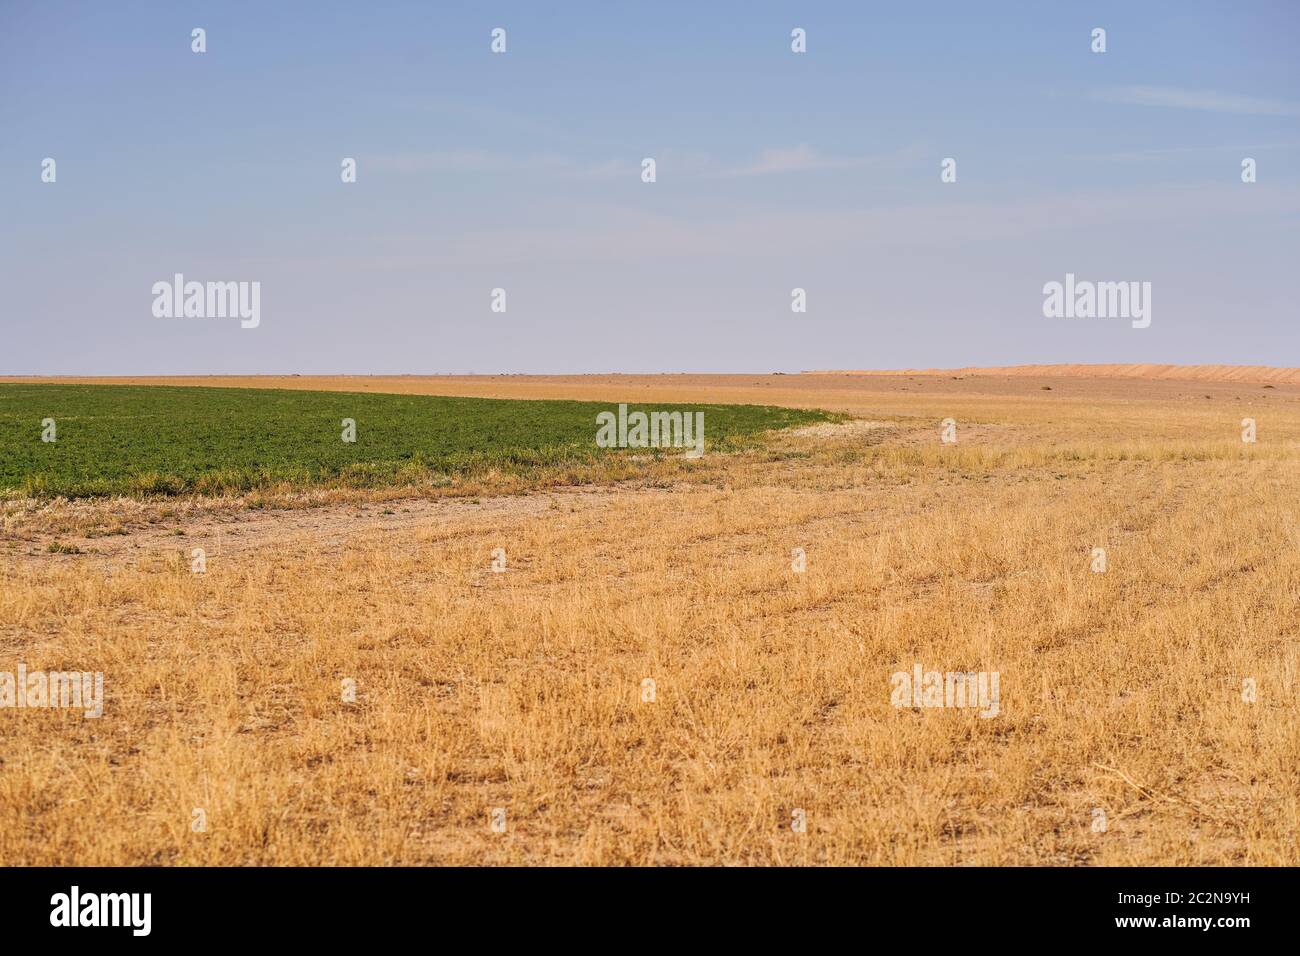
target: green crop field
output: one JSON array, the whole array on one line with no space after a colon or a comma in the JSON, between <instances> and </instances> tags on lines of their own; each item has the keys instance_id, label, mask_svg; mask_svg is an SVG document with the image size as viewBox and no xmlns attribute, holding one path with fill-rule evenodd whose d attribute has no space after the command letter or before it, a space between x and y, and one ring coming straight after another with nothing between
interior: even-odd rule
<instances>
[{"instance_id":1,"label":"green crop field","mask_svg":"<svg viewBox=\"0 0 1300 956\"><path fill-rule=\"evenodd\" d=\"M133 495L237 492L279 484L304 485L323 483L360 487L440 481L492 470L522 474L544 467L595 463L604 455L628 453L596 447L597 413L617 410L612 403L513 400L258 389L108 385L0 384L0 493L39 496ZM629 405L629 411L704 411L706 451L724 451L751 443L762 431L835 418L828 413L751 405ZM343 419L355 420L355 443L342 440ZM678 449L633 449L633 454L680 454ZM54 420L54 441L42 441L46 419Z\"/></svg>"}]
</instances>

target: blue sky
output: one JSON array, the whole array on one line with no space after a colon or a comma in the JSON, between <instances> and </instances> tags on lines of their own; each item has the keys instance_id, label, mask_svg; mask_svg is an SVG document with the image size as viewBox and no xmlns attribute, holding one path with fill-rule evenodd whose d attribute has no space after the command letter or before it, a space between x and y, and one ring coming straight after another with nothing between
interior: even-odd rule
<instances>
[{"instance_id":1,"label":"blue sky","mask_svg":"<svg viewBox=\"0 0 1300 956\"><path fill-rule=\"evenodd\" d=\"M0 3L0 280L5 306L0 374L134 374L754 371L1072 362L1195 362L1300 365L1295 278L1300 250L1300 3L995 3L184 3ZM1070 272L1088 280L1152 282L1152 326L1135 330L1123 319L1044 319L1042 286ZM261 282L261 325L243 330L236 319L155 319L151 286L180 272L188 279ZM342 158L358 159L358 182L340 182ZM492 28L507 29L507 53L489 52ZM808 312L790 312L792 288L807 289ZM807 54L790 52L792 28L807 30ZM190 52L192 28L207 30L207 53ZM939 181L944 157L957 159L957 183ZM1241 183L1241 160L1257 160L1258 182ZM657 183L641 182L642 158L656 158ZM507 313L489 311L495 287L507 289ZM1105 54L1090 52L1092 28L1107 30ZM57 182L40 182L43 158L57 160Z\"/></svg>"}]
</instances>

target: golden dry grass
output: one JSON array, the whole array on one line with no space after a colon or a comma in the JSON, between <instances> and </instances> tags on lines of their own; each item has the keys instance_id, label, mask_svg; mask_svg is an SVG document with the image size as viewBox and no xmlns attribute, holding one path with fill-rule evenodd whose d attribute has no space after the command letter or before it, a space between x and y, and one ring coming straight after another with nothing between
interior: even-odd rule
<instances>
[{"instance_id":1,"label":"golden dry grass","mask_svg":"<svg viewBox=\"0 0 1300 956\"><path fill-rule=\"evenodd\" d=\"M652 400L787 403L847 410L873 423L776 437L767 449L608 487L498 497L394 500L359 492L286 510L248 509L249 501L7 505L0 545L0 666L104 671L107 701L101 720L59 710L0 710L0 864L748 863L833 864L1297 864L1300 829L1300 388L1204 384L994 380L672 376L644 379L464 381L463 390ZM920 662L929 670L998 671L1001 714L891 706L890 675ZM208 573L193 576L179 557L193 546L209 549ZM938 442L942 417L958 420L958 445ZM1244 416L1258 420L1258 444L1238 438ZM1107 548L1107 573L1089 571L1092 548ZM493 807L507 809L505 834L488 826ZM807 571L791 571L791 549L806 549ZM191 832L192 809L206 810L207 832ZM792 810L806 810L807 833L791 832ZM508 555L504 574L489 570L496 547ZM340 699L346 678L357 681L357 703ZM1094 807L1106 811L1107 831L1092 832ZM640 701L644 678L655 680L655 702ZM1257 681L1257 701L1243 701L1243 679ZM56 540L82 553L49 553Z\"/></svg>"}]
</instances>

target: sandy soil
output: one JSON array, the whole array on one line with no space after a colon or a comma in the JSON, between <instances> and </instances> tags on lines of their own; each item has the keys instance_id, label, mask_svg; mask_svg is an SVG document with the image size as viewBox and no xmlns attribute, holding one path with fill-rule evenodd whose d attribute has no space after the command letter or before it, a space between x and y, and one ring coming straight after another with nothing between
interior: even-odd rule
<instances>
[{"instance_id":1,"label":"sandy soil","mask_svg":"<svg viewBox=\"0 0 1300 956\"><path fill-rule=\"evenodd\" d=\"M841 371L819 372L815 374L846 374L880 376L913 375L948 375L1008 377L1078 377L1091 379L1112 378L1147 380L1175 380L1204 382L1283 383L1300 383L1300 369L1267 366L1139 364L1051 364L1011 366L995 368L983 367L888 371Z\"/></svg>"},{"instance_id":2,"label":"sandy soil","mask_svg":"<svg viewBox=\"0 0 1300 956\"><path fill-rule=\"evenodd\" d=\"M323 376L223 376L0 378L0 382L48 382L273 388L530 399L560 398L599 401L746 403L820 408L868 415L874 410L916 411L916 396L947 398L1039 398L1048 390L1063 398L1084 398L1097 401L1167 401L1246 398L1272 395L1300 398L1300 377L1291 376L1298 370L1276 369L1276 381L1258 382L1155 376L1090 376L1025 367L1013 370L894 373L861 373L857 372L751 375L685 374L633 375Z\"/></svg>"}]
</instances>

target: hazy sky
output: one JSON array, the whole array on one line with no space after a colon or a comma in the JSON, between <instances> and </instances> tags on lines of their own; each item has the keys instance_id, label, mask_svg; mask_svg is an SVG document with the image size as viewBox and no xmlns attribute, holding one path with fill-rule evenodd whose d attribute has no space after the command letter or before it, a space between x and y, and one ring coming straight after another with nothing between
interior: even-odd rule
<instances>
[{"instance_id":1,"label":"hazy sky","mask_svg":"<svg viewBox=\"0 0 1300 956\"><path fill-rule=\"evenodd\" d=\"M671 2L21 2L0 0L0 284L4 311L0 374L333 373L748 371L1060 362L1300 363L1300 3L1286 2ZM1151 327L1135 330L1126 319L1045 319L1043 285L1071 272L1083 280L1151 282ZM152 285L180 273L190 280L261 282L260 326L244 330L237 319L154 317ZM507 53L489 51L492 28L507 30ZM344 156L358 160L357 183L340 181ZM807 290L807 313L791 312L792 288ZM1243 157L1257 160L1257 183L1241 182ZM192 28L206 29L207 53L191 52ZM506 289L507 312L490 311L491 289ZM957 160L957 182L940 182L943 158ZM657 160L657 182L641 182L642 158ZM807 53L791 52L793 28L807 30ZM1091 52L1093 27L1106 29L1106 53ZM45 157L56 159L56 182L40 181Z\"/></svg>"}]
</instances>

